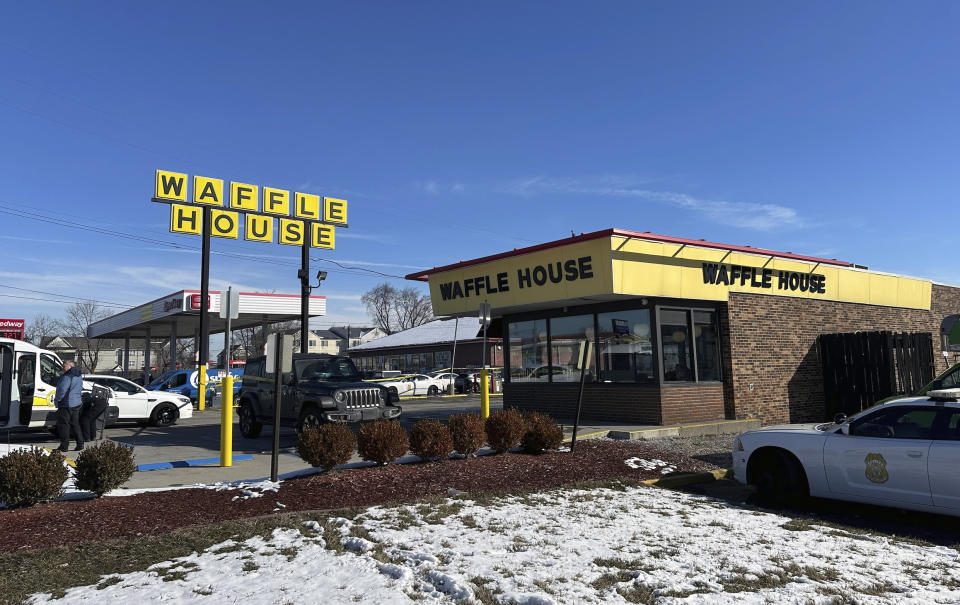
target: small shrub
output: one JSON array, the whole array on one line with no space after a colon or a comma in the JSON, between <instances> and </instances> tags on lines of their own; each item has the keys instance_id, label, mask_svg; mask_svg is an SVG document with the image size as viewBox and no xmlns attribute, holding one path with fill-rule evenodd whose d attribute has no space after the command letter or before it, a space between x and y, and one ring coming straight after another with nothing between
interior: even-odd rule
<instances>
[{"instance_id":1,"label":"small shrub","mask_svg":"<svg viewBox=\"0 0 960 605\"><path fill-rule=\"evenodd\" d=\"M518 410L512 409L493 411L486 420L485 427L488 443L497 453L502 453L518 446L527 429L523 416Z\"/></svg>"},{"instance_id":2,"label":"small shrub","mask_svg":"<svg viewBox=\"0 0 960 605\"><path fill-rule=\"evenodd\" d=\"M486 438L483 421L476 413L464 413L450 416L448 423L454 450L467 457L474 455L485 442Z\"/></svg>"},{"instance_id":3,"label":"small shrub","mask_svg":"<svg viewBox=\"0 0 960 605\"><path fill-rule=\"evenodd\" d=\"M69 476L64 457L61 453L52 453L48 455L42 448L34 447L29 449L17 449L0 458L0 501L9 507L18 506L30 506L37 503L56 499L63 495L63 485Z\"/></svg>"},{"instance_id":4,"label":"small shrub","mask_svg":"<svg viewBox=\"0 0 960 605\"><path fill-rule=\"evenodd\" d=\"M537 412L532 412L524 415L524 419L526 423L526 431L521 440L521 445L524 452L528 454L541 454L548 450L554 450L560 447L563 440L563 433L561 427L548 415Z\"/></svg>"},{"instance_id":5,"label":"small shrub","mask_svg":"<svg viewBox=\"0 0 960 605\"><path fill-rule=\"evenodd\" d=\"M364 460L375 462L382 465L397 459L407 452L409 444L406 432L398 422L391 420L378 420L361 428L357 438L358 452Z\"/></svg>"},{"instance_id":6,"label":"small shrub","mask_svg":"<svg viewBox=\"0 0 960 605\"><path fill-rule=\"evenodd\" d=\"M451 434L447 426L436 420L428 419L417 422L413 427L410 434L410 448L413 453L424 460L440 459L445 460L454 449Z\"/></svg>"},{"instance_id":7,"label":"small shrub","mask_svg":"<svg viewBox=\"0 0 960 605\"><path fill-rule=\"evenodd\" d=\"M299 456L313 467L321 467L327 472L332 472L336 466L346 464L352 456L357 444L356 438L351 430L346 425L337 423L329 423L317 428L309 429L301 432L297 439L296 451Z\"/></svg>"},{"instance_id":8,"label":"small shrub","mask_svg":"<svg viewBox=\"0 0 960 605\"><path fill-rule=\"evenodd\" d=\"M104 441L98 444L86 447L76 459L76 465L75 484L78 489L89 491L100 497L111 490L119 487L128 481L137 469L134 459L133 447L111 441Z\"/></svg>"}]
</instances>

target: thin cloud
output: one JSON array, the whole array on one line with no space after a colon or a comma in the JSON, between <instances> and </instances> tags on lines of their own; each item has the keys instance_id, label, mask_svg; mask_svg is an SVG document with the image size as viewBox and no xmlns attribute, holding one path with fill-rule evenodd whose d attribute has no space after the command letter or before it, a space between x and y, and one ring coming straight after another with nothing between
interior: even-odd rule
<instances>
[{"instance_id":1,"label":"thin cloud","mask_svg":"<svg viewBox=\"0 0 960 605\"><path fill-rule=\"evenodd\" d=\"M77 242L69 242L64 240L41 238L26 237L6 235L0 235L0 239L31 242L38 242L46 244L73 244Z\"/></svg>"},{"instance_id":2,"label":"thin cloud","mask_svg":"<svg viewBox=\"0 0 960 605\"><path fill-rule=\"evenodd\" d=\"M540 176L517 179L508 183L501 188L504 192L528 197L549 194L569 194L640 199L672 206L701 213L707 218L718 223L743 228L765 231L780 227L804 227L804 222L793 208L772 203L736 202L695 197L684 193L646 189L642 187L643 183L650 182L627 176L610 175L588 179L558 178Z\"/></svg>"}]
</instances>

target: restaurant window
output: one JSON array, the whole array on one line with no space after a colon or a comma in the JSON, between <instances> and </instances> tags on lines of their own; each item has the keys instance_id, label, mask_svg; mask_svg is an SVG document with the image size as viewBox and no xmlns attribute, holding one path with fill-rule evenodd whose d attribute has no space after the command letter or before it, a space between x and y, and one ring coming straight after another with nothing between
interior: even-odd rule
<instances>
[{"instance_id":1,"label":"restaurant window","mask_svg":"<svg viewBox=\"0 0 960 605\"><path fill-rule=\"evenodd\" d=\"M720 368L719 336L716 321L716 312L708 310L673 309L662 308L659 313L659 332L664 382L721 381Z\"/></svg>"},{"instance_id":2,"label":"restaurant window","mask_svg":"<svg viewBox=\"0 0 960 605\"><path fill-rule=\"evenodd\" d=\"M633 309L597 314L598 326L599 382L633 383L656 383L656 378L651 337L650 313L648 309Z\"/></svg>"},{"instance_id":3,"label":"restaurant window","mask_svg":"<svg viewBox=\"0 0 960 605\"><path fill-rule=\"evenodd\" d=\"M547 323L544 319L515 322L509 324L508 329L510 344L510 382L547 382L549 378L548 370Z\"/></svg>"},{"instance_id":4,"label":"restaurant window","mask_svg":"<svg viewBox=\"0 0 960 605\"><path fill-rule=\"evenodd\" d=\"M550 318L550 342L552 362L548 367L540 370L541 374L548 375L551 382L578 382L580 378L580 371L577 367L582 343L593 341L595 333L593 314L575 316ZM594 366L591 363L591 370L586 377L587 382L592 382L592 370Z\"/></svg>"}]
</instances>

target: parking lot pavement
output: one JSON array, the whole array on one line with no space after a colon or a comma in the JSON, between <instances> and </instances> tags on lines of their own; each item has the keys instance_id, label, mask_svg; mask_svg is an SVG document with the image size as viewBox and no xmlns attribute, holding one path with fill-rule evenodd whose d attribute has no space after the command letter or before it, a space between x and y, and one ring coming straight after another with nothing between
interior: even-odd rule
<instances>
[{"instance_id":1,"label":"parking lot pavement","mask_svg":"<svg viewBox=\"0 0 960 605\"><path fill-rule=\"evenodd\" d=\"M220 409L208 409L202 412L195 411L194 416L169 427L152 427L131 423L120 423L107 429L107 437L112 440L134 446L137 464L176 463L214 458L220 459ZM136 472L126 488L148 488L269 478L273 435L271 427L265 427L257 439L245 439L240 435L235 414L233 432L233 455L250 454L253 460L238 460L230 467L219 467L218 463L202 466L191 466ZM399 420L408 431L418 420L429 418L444 420L451 414L465 412L479 412L479 395L447 398L440 397L409 399L401 402L404 411ZM280 432L281 454L278 461L278 471L280 475L311 469L295 454L296 434L293 428L281 427ZM11 443L35 445L51 449L58 447L60 441L44 429L25 433L11 433ZM491 398L491 410L502 408L500 397ZM78 453L70 451L67 458L75 458ZM359 462L360 458L356 456L353 461Z\"/></svg>"}]
</instances>

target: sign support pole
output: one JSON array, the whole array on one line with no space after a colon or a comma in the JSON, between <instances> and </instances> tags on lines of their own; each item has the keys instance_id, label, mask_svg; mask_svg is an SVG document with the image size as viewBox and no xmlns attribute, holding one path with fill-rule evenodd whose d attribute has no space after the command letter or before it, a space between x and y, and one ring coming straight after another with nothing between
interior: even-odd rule
<instances>
[{"instance_id":1,"label":"sign support pole","mask_svg":"<svg viewBox=\"0 0 960 605\"><path fill-rule=\"evenodd\" d=\"M212 221L212 212L210 206L204 206L202 222L202 238L200 322L200 343L199 351L200 357L198 369L198 410L203 411L205 407L207 380L207 365L209 357L209 285L210 245Z\"/></svg>"},{"instance_id":2,"label":"sign support pole","mask_svg":"<svg viewBox=\"0 0 960 605\"><path fill-rule=\"evenodd\" d=\"M283 358L282 354L283 344L283 335L279 333L271 335L274 339L276 344L274 348L274 393L273 391L274 403L273 443L271 457L271 482L277 482L278 476L279 442L281 414L281 395L283 368Z\"/></svg>"},{"instance_id":3,"label":"sign support pole","mask_svg":"<svg viewBox=\"0 0 960 605\"><path fill-rule=\"evenodd\" d=\"M582 406L586 373L592 359L593 347L593 342L592 341L581 341L581 346L579 360L581 372L579 385L579 389L576 413L571 442L570 451L573 452L575 448Z\"/></svg>"},{"instance_id":4,"label":"sign support pole","mask_svg":"<svg viewBox=\"0 0 960 605\"><path fill-rule=\"evenodd\" d=\"M225 302L221 296L221 310L226 304L225 361L227 373L223 378L221 384L221 442L220 467L232 467L233 388L233 378L230 373L231 367L231 349L232 345L231 338L232 317L236 309L232 309L232 285L227 290Z\"/></svg>"},{"instance_id":5,"label":"sign support pole","mask_svg":"<svg viewBox=\"0 0 960 605\"><path fill-rule=\"evenodd\" d=\"M309 239L305 239L302 245L300 278L301 276L301 316L300 353L304 354L308 353L309 317L309 298L311 289L309 283L310 257Z\"/></svg>"}]
</instances>

